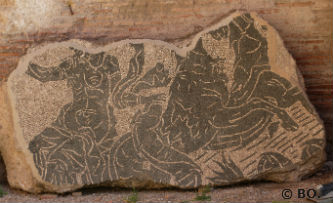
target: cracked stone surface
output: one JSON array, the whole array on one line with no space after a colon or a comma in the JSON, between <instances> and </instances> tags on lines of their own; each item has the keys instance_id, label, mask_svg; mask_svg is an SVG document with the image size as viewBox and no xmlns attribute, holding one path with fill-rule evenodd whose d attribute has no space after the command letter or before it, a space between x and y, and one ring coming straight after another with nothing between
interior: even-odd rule
<instances>
[{"instance_id":1,"label":"cracked stone surface","mask_svg":"<svg viewBox=\"0 0 333 203\"><path fill-rule=\"evenodd\" d=\"M296 181L318 169L325 160L325 134L322 122L305 94L303 80L293 60L276 31L256 14L236 12L215 25L197 34L190 45L182 48L161 41L145 39L139 40L125 40L99 47L84 41L74 40L43 45L29 50L9 77L8 82L2 82L0 102L0 125L1 150L7 169L10 186L32 192L65 192L88 186L110 186L155 188L166 187L195 188L205 185L226 185L251 180Z\"/></svg>"}]
</instances>

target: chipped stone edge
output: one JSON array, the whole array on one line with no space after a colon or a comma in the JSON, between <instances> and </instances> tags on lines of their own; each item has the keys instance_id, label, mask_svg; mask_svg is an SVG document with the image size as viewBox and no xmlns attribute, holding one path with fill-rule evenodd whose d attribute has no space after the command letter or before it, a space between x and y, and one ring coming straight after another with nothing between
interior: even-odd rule
<instances>
[{"instance_id":1,"label":"chipped stone edge","mask_svg":"<svg viewBox=\"0 0 333 203\"><path fill-rule=\"evenodd\" d=\"M6 165L8 180L11 187L20 189L34 193L49 192L54 192L61 193L83 187L85 185L63 185L59 186L51 184L42 180L34 164L32 156L28 149L27 143L25 143L19 128L15 124L14 120L17 120L17 114L15 110L12 98L12 94L8 82L3 81L0 87L0 141L0 147L3 158ZM51 48L58 46L63 46L67 47L71 46L91 53L95 53L108 50L115 46L130 43L151 43L157 45L163 46L176 51L178 55L185 56L187 52L193 49L200 36L210 31L226 25L234 18L246 12L236 11L216 24L196 34L191 41L190 45L183 48L180 48L172 44L158 40L142 39L133 40L131 39L114 42L105 46L96 46L88 42L74 39L68 41L52 43L45 45L37 46L28 50L26 55L21 58L18 66L14 72L10 75L8 80L16 75L22 73L27 66L28 61L33 57ZM303 79L298 70L295 61L291 56L283 44L283 42L276 30L254 12L250 12L251 16L262 25L266 25L268 29L268 53L272 71L282 73L288 69L296 70L293 74L282 75L305 92ZM298 167L289 170L266 174L262 174L258 179L272 180L277 182L286 181L296 181L301 179L301 177L307 174ZM106 186L122 187L135 184L139 187L144 186L152 188L172 187L169 185L163 185L150 182L152 181L132 180L118 180L99 184ZM290 60L287 64L292 64L292 67L279 67L279 64L272 62L278 47L282 47L283 52L287 53ZM321 156L318 165L324 163L325 159L325 151ZM309 160L302 164L305 166L308 164L313 166ZM280 176L284 173L289 173L288 177Z\"/></svg>"},{"instance_id":2,"label":"chipped stone edge","mask_svg":"<svg viewBox=\"0 0 333 203\"><path fill-rule=\"evenodd\" d=\"M295 60L287 49L278 31L256 13L254 12L250 12L251 16L262 25L266 25L269 29L268 29L271 34L269 34L270 38L267 38L268 45L268 49L269 63L273 72L277 72L282 76L298 87L302 90L306 99L310 104L313 109L316 110L315 106L311 103L309 98L307 94L306 93L306 89L303 76L299 68L298 68ZM292 64L289 66L285 67L281 67L278 63L272 62L275 58L274 53L278 52L279 51L276 47L281 47L281 51L288 55L284 58L288 58L289 62L286 64ZM324 123L317 113L317 111L315 111L316 113L314 114L322 126L324 126ZM323 158L323 162L325 162L326 158L326 152ZM291 70L295 70L292 74L288 73ZM282 74L285 73L287 74Z\"/></svg>"},{"instance_id":3,"label":"chipped stone edge","mask_svg":"<svg viewBox=\"0 0 333 203\"><path fill-rule=\"evenodd\" d=\"M298 86L303 92L306 99L310 103L311 107L315 110L314 105L310 101L306 92L306 88L304 83L304 79L294 59L287 49L280 35L277 30L262 18L258 14L254 12L250 12L251 16L258 22L262 25L266 25L268 28L268 38L267 36L268 49L269 63L273 72L277 72L288 80L294 85ZM314 156L307 160L295 164L296 167L288 169L284 171L271 172L264 174L259 175L256 179L268 180L276 182L293 182L300 181L304 176L315 173L325 162L327 157L325 149L321 151L321 154ZM279 52L281 51L287 55L284 59L286 58L290 61L284 64L289 64L290 66L285 67L281 67L280 64L275 62L279 60L274 60L277 54L273 54ZM314 115L318 120L324 128L324 123L316 111ZM290 70L295 70L291 75ZM324 139L325 137L326 131L324 134ZM325 140L325 146L326 144L326 138ZM307 170L303 169L307 167ZM277 49L280 48L280 50Z\"/></svg>"}]
</instances>

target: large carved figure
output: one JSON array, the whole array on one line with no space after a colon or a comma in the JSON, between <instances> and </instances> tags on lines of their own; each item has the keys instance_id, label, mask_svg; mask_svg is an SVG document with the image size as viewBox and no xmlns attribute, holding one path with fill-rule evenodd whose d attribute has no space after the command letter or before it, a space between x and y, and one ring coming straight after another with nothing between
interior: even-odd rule
<instances>
[{"instance_id":1,"label":"large carved figure","mask_svg":"<svg viewBox=\"0 0 333 203\"><path fill-rule=\"evenodd\" d=\"M168 176L167 181L186 187L202 185L202 172L200 166L188 155L202 148L210 150L219 150L229 148L240 150L252 142L266 129L270 127L272 135L274 131L274 126L279 125L287 131L296 131L299 126L288 114L285 109L299 100L308 111L312 113L312 109L302 93L297 87L293 87L290 82L271 71L268 62L267 43L264 35L264 27L260 34L249 14L235 18L229 25L208 33L216 40L226 40L230 43L229 47L235 56L232 66L233 71L229 77L226 73L230 67L226 67L225 61L230 59L207 53L203 46L203 39L200 39L193 50L189 52L185 58L178 56L178 67L177 74L171 83L167 109L163 112L162 107L158 102L146 104L145 110L137 115L132 135L132 139L128 138L121 140L125 147L121 148L121 144L117 145L116 151L124 151L132 147L129 143L133 141L133 147L141 154L140 162L147 160L156 168L165 173L162 177L154 176L156 182L163 182ZM218 174L214 177L216 182L220 176L241 176L240 170L232 162L226 167L235 168L237 172L225 169L229 174ZM114 161L115 174L121 173L120 177L124 177L128 174L134 175L126 169L118 166ZM135 159L136 155L132 157L130 153L123 155L114 152L114 160L129 159ZM276 159L284 162L285 158L279 154ZM274 115L279 118L279 122L271 122ZM141 171L139 165L135 171ZM228 89L228 83L232 85Z\"/></svg>"},{"instance_id":2,"label":"large carved figure","mask_svg":"<svg viewBox=\"0 0 333 203\"><path fill-rule=\"evenodd\" d=\"M313 115L313 108L299 88L270 69L266 33L267 27L255 23L249 13L234 18L230 23L215 30L204 33L197 41L193 49L187 52L186 57L170 50L176 61L176 74L172 75L163 63L157 62L150 67L145 67L145 55L147 51L144 43L136 43L130 44L135 53L130 60L126 74L121 75L117 57L102 52L93 54L72 48L75 53L57 66L49 68L30 63L26 74L44 83L49 81L66 80L72 89L73 97L72 102L63 106L56 120L30 142L29 148L33 155L37 169L43 180L56 184L92 184L115 180L138 179L143 178L158 183L175 185L186 188L209 183L218 184L240 180L245 176L249 176L257 171L264 172L279 168L293 167L293 162L282 153L286 150L269 149L257 155L258 159L241 166L239 163L248 161L256 152L238 162L230 154L248 150L265 141L265 137L258 140L261 135L267 134L273 141L288 132L297 132L299 136L303 136L304 123L298 120L297 113L291 115L290 108L297 103L300 109L305 109L304 115ZM133 108L136 112L130 122L130 130L121 135L117 129L117 119L113 111ZM308 157L320 150L320 139L308 142L301 156ZM156 92L144 96L143 92L151 92L159 88L168 88L168 93ZM252 164L257 164L251 172L246 171ZM215 163L215 168L208 167Z\"/></svg>"},{"instance_id":3,"label":"large carved figure","mask_svg":"<svg viewBox=\"0 0 333 203\"><path fill-rule=\"evenodd\" d=\"M32 77L42 82L61 80L66 80L71 87L73 92L73 101L62 108L56 121L30 142L29 148L34 154L34 160L41 175L44 179L55 184L60 183L92 183L109 179L107 157L114 139L117 135L115 127L116 119L113 113L113 107L108 104L108 100L120 78L119 66L117 59L113 56L107 55L103 52L96 54L85 53L76 49L73 49L75 53L72 58L68 59L57 66L45 68L35 64L30 64L26 73ZM130 66L131 70L136 68L137 63L142 63L143 49L143 45L132 45L136 48L137 52L131 61ZM147 98L132 94L126 94L126 99L123 101L128 105L135 105L138 100L145 102Z\"/></svg>"}]
</instances>

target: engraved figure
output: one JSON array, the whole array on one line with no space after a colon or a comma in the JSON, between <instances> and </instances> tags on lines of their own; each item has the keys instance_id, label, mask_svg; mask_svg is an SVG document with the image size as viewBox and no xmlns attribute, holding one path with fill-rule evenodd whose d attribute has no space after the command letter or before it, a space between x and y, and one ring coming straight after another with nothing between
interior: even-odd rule
<instances>
[{"instance_id":1,"label":"engraved figure","mask_svg":"<svg viewBox=\"0 0 333 203\"><path fill-rule=\"evenodd\" d=\"M108 169L107 158L114 139L117 135L115 127L116 121L113 111L113 107L107 103L110 95L121 78L119 70L118 60L113 56L107 55L103 52L95 54L91 54L72 48L75 53L72 57L64 61L57 66L53 67L43 67L36 64L30 63L26 74L42 82L61 80L67 80L68 84L72 87L73 95L73 101L62 108L57 119L30 142L29 147L33 155L37 168L43 179L55 184L62 184L69 183L73 184L98 183L106 180L110 180L110 174ZM144 97L136 98L136 95L126 94L126 98L122 100L128 105L135 105L137 101L144 102L148 100ZM130 69L136 66L138 58L144 54L142 52L137 52L135 57L131 60Z\"/></svg>"},{"instance_id":2,"label":"engraved figure","mask_svg":"<svg viewBox=\"0 0 333 203\"><path fill-rule=\"evenodd\" d=\"M300 90L284 78L271 71L268 60L267 43L265 36L265 27L256 25L248 13L235 18L227 25L207 33L198 40L194 48L184 58L172 51L177 61L176 75L172 78L162 63L157 63L143 74L144 58L144 44L130 44L136 51L130 62L127 75L121 78L117 59L104 53L90 54L74 49L74 56L55 67L47 68L34 64L30 64L26 73L42 82L66 79L73 89L73 102L64 106L55 122L32 140L29 146L34 155L34 161L43 179L52 183L100 183L107 180L125 180L144 177L158 183L177 185L181 187L198 187L206 180L215 183L223 183L235 179L240 179L245 176L238 165L229 157L218 161L214 160L218 167L212 171L212 177L203 177L202 164L194 159L193 154L200 150L224 152L223 149L242 150L266 130L272 135L281 127L288 131L296 131L300 126L285 110L298 101L312 114L313 109ZM131 131L122 135L117 135L115 128L116 120L113 114L113 108L122 109L142 105L137 111L131 122ZM263 171L292 166L292 162L281 154L273 152L261 155L257 170ZM217 49L209 47L205 40L207 36L219 42L227 41L227 46L223 46L225 56L215 53ZM170 88L168 94L154 93L149 96L141 96L142 91L162 87ZM310 143L303 153L304 157L316 150L317 144ZM112 101L113 107L108 104L109 96Z\"/></svg>"},{"instance_id":3,"label":"engraved figure","mask_svg":"<svg viewBox=\"0 0 333 203\"><path fill-rule=\"evenodd\" d=\"M298 101L312 114L312 106L307 102L302 93L297 87L293 87L289 81L271 71L268 63L267 48L267 42L264 36L258 31L251 16L247 14L236 18L228 25L209 33L217 40L228 39L230 48L235 55L233 66L233 72L229 75L224 72L224 62L228 58L222 58L218 55L210 55L203 46L203 38L199 39L194 49L188 53L186 57L177 56L178 67L176 76L171 82L168 105L163 113L161 105L157 102L146 103L144 111L138 113L133 122L134 126L132 133L118 143L113 154L114 165L114 174L118 174L122 177L126 177L126 168L118 164L122 155L122 161L136 159L121 146L123 145L128 147L132 145L140 155L140 160L147 160L154 167L165 173L169 177L161 176L151 177L157 182L169 181L183 187L195 187L202 184L202 169L189 155L199 149L218 150L229 148L236 150L242 149L258 137L267 127L273 134L279 124L286 130L291 131L297 130L299 126L288 114L285 109ZM220 167L222 171L214 171L216 175L208 180L222 182L228 178L229 168L221 161ZM237 169L231 176L239 177L244 176ZM278 118L279 122L273 122L273 116ZM138 166L137 170L146 171L143 167ZM235 164L231 160L229 165ZM228 84L233 85L228 89Z\"/></svg>"}]
</instances>

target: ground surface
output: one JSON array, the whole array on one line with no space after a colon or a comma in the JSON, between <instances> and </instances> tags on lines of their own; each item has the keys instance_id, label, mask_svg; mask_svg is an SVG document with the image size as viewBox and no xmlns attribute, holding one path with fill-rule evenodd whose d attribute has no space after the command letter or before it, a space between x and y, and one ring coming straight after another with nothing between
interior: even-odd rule
<instances>
[{"instance_id":1,"label":"ground surface","mask_svg":"<svg viewBox=\"0 0 333 203\"><path fill-rule=\"evenodd\" d=\"M211 197L211 201L193 201L200 192L193 190L184 191L176 190L137 190L137 202L157 202L161 203L166 202L170 203L177 202L249 202L281 202L316 202L315 199L297 198L298 189L303 189L308 192L311 189L315 189L318 184L325 184L333 181L333 173L332 169L324 169L313 176L307 179L297 183L280 183L264 182L242 184L232 187L224 187L214 188L208 193L205 195ZM106 203L125 202L129 197L133 196L133 190L120 189L116 190L108 188L97 188L80 190L75 192L62 195L50 194L43 194L35 195L12 189L11 190L7 184L0 185L7 194L4 197L0 198L0 202L82 202L91 202ZM282 194L282 190L290 189L292 192L292 199L283 199ZM313 195L310 191L309 196Z\"/></svg>"}]
</instances>

